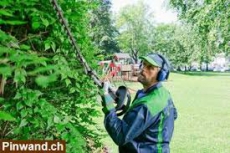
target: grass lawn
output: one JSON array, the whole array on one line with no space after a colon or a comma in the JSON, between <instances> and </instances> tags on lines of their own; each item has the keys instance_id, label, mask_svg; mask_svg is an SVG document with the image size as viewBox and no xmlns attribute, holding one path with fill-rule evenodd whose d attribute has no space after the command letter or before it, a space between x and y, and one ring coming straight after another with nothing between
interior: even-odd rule
<instances>
[{"instance_id":1,"label":"grass lawn","mask_svg":"<svg viewBox=\"0 0 230 153\"><path fill-rule=\"evenodd\" d=\"M230 74L215 73L209 72L211 73L194 73L184 74L172 73L168 81L163 84L169 89L174 100L174 103L178 110L178 118L175 123L175 128L173 137L171 143L171 153L230 153ZM113 143L112 139L108 136L103 139L104 144L109 147L112 153L117 153L117 146ZM128 87L133 89L137 89L143 87L138 83L127 83ZM99 126L103 126L103 120L102 118L98 120Z\"/></svg>"}]
</instances>

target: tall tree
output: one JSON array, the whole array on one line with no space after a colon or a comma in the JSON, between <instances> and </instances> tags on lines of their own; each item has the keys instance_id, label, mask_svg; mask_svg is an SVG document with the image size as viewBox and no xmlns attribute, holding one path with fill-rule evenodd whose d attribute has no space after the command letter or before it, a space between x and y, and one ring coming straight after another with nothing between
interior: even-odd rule
<instances>
[{"instance_id":1,"label":"tall tree","mask_svg":"<svg viewBox=\"0 0 230 153\"><path fill-rule=\"evenodd\" d=\"M125 6L119 13L117 17L117 20L116 25L120 31L120 35L118 39L119 40L119 44L122 50L122 51L130 53L130 54L135 61L136 63L137 61L139 56L146 53L150 51L150 40L149 38L151 34L151 30L153 25L153 15L151 11L150 13L149 7L143 3L144 2L139 0L137 4L129 5Z\"/></svg>"},{"instance_id":2,"label":"tall tree","mask_svg":"<svg viewBox=\"0 0 230 153\"><path fill-rule=\"evenodd\" d=\"M91 35L92 39L95 44L99 49L99 54L109 54L120 51L117 43L116 38L118 34L118 32L113 24L113 22L111 18L111 1L109 0L99 0L99 5L92 11L91 16L90 25L91 23Z\"/></svg>"},{"instance_id":3,"label":"tall tree","mask_svg":"<svg viewBox=\"0 0 230 153\"><path fill-rule=\"evenodd\" d=\"M230 44L229 46L230 38L229 34L230 28L230 22L229 18L230 10L230 4L229 0L202 0L204 1L196 0L197 1L189 0L170 0L170 5L178 11L178 14L180 18L188 23L192 24L194 28L203 40L202 44L203 50L203 56L204 60L209 61L211 56L218 52L224 52L228 55L230 52Z\"/></svg>"},{"instance_id":4,"label":"tall tree","mask_svg":"<svg viewBox=\"0 0 230 153\"><path fill-rule=\"evenodd\" d=\"M172 64L175 68L186 65L188 66L190 65L192 61L196 60L200 57L198 53L200 50L197 45L198 44L199 44L198 40L199 40L195 33L189 25L173 24L158 24L155 28L153 34L154 35L153 50L162 54L166 55L170 60Z\"/></svg>"}]
</instances>

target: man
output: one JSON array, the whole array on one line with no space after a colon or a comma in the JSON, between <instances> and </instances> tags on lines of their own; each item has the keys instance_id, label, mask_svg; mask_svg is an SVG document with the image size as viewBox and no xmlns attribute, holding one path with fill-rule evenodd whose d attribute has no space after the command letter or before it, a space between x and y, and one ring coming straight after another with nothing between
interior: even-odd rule
<instances>
[{"instance_id":1,"label":"man","mask_svg":"<svg viewBox=\"0 0 230 153\"><path fill-rule=\"evenodd\" d=\"M169 72L170 67L168 61L161 55L152 53L146 56L141 57L142 61L141 71L138 77L138 81L143 85L143 89L138 91L134 99L132 104L129 109L124 116L122 120L117 117L113 103L113 99L109 96L108 91L108 84L105 83L104 88L105 93L104 94L102 103L104 107L103 110L105 114L104 124L107 131L113 140L119 147L119 153L169 153L170 149L169 145L170 143L174 128L174 121L177 116L176 108L175 108L171 97L169 92L163 87L161 82L168 78Z\"/></svg>"}]
</instances>

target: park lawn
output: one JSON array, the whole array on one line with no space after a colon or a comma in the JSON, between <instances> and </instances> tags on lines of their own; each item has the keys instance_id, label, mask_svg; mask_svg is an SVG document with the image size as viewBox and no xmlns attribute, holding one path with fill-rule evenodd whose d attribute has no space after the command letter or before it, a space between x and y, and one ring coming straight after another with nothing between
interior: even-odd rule
<instances>
[{"instance_id":1,"label":"park lawn","mask_svg":"<svg viewBox=\"0 0 230 153\"><path fill-rule=\"evenodd\" d=\"M230 74L214 73L198 73L182 74L172 73L168 81L163 83L170 91L174 101L174 103L178 110L178 118L175 123L175 128L173 137L170 145L171 149L171 153L230 153ZM109 136L107 136L101 141L109 148L112 153L117 153L117 147ZM137 89L141 88L141 84L133 82L127 82L128 86L133 89ZM99 126L103 128L103 118L99 118L97 122Z\"/></svg>"},{"instance_id":2,"label":"park lawn","mask_svg":"<svg viewBox=\"0 0 230 153\"><path fill-rule=\"evenodd\" d=\"M211 72L209 73L204 73L200 75L193 75L173 74L170 79L165 85L169 88L174 99L175 104L178 110L179 116L175 123L175 130L171 145L171 152L174 153L230 153L230 75L223 74L217 75Z\"/></svg>"}]
</instances>

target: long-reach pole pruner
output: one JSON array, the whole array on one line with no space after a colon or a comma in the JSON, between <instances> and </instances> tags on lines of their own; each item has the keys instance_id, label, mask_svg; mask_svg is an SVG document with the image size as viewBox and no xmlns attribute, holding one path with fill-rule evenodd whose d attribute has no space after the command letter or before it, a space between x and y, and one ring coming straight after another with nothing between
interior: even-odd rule
<instances>
[{"instance_id":1,"label":"long-reach pole pruner","mask_svg":"<svg viewBox=\"0 0 230 153\"><path fill-rule=\"evenodd\" d=\"M98 87L102 88L102 83L99 78L96 74L96 72L91 69L88 65L86 61L82 55L80 51L80 49L77 44L68 25L67 20L65 19L61 9L56 0L50 0L51 3L59 19L61 24L64 28L65 33L66 32L70 42L71 43L78 58L78 59L84 68L85 73L92 78L94 82ZM109 93L113 99L117 102L117 106L116 108L117 110L121 110L123 111L119 114L121 115L128 109L131 100L130 95L126 87L122 86L115 92L110 86L109 89ZM125 106L124 102L125 103L125 98L127 101Z\"/></svg>"}]
</instances>

